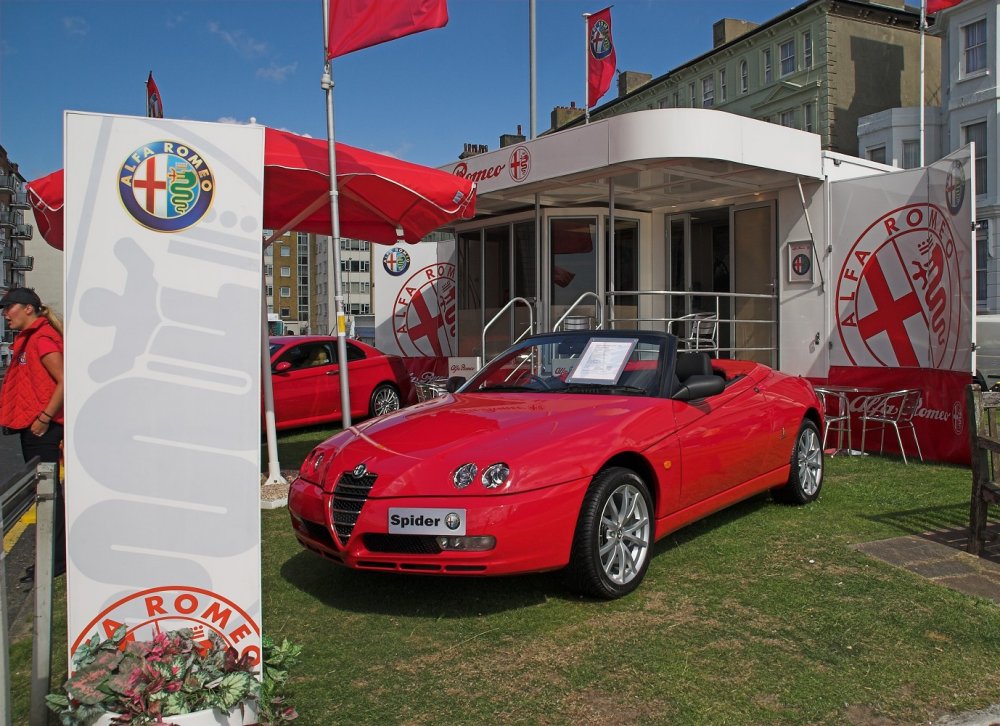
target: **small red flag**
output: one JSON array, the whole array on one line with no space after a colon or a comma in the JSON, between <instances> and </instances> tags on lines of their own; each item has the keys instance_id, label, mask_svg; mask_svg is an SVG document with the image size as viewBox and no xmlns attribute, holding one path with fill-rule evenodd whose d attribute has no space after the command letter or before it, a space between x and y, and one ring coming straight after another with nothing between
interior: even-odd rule
<instances>
[{"instance_id":1,"label":"small red flag","mask_svg":"<svg viewBox=\"0 0 1000 726\"><path fill-rule=\"evenodd\" d=\"M148 79L146 83L147 97L147 116L153 118L163 118L163 109L162 100L156 84L150 71Z\"/></svg>"},{"instance_id":2,"label":"small red flag","mask_svg":"<svg viewBox=\"0 0 1000 726\"><path fill-rule=\"evenodd\" d=\"M394 0L390 2L371 0L330 0L327 55L329 59L421 31L442 27L448 23L447 0Z\"/></svg>"},{"instance_id":3,"label":"small red flag","mask_svg":"<svg viewBox=\"0 0 1000 726\"><path fill-rule=\"evenodd\" d=\"M591 15L587 19L588 55L588 80L587 109L595 106L599 100L609 89L616 70L616 54L612 36L610 7Z\"/></svg>"},{"instance_id":4,"label":"small red flag","mask_svg":"<svg viewBox=\"0 0 1000 726\"><path fill-rule=\"evenodd\" d=\"M927 0L926 11L927 15L936 13L942 10L959 4L963 0Z\"/></svg>"}]
</instances>

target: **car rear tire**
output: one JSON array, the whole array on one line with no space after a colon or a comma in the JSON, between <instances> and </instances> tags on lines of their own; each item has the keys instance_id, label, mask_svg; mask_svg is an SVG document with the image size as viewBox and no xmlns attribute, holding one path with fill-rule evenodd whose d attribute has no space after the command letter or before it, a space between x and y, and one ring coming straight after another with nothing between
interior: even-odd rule
<instances>
[{"instance_id":1,"label":"car rear tire","mask_svg":"<svg viewBox=\"0 0 1000 726\"><path fill-rule=\"evenodd\" d=\"M790 459L791 468L788 483L784 486L772 491L773 497L779 501L796 504L803 504L816 500L822 486L824 463L822 445L818 428L813 421L805 419L800 427Z\"/></svg>"},{"instance_id":2,"label":"car rear tire","mask_svg":"<svg viewBox=\"0 0 1000 726\"><path fill-rule=\"evenodd\" d=\"M577 524L569 564L565 572L566 584L572 589L583 594L609 599L621 597L633 591L644 578L651 556L654 533L652 500L645 482L630 469L614 467L599 472L588 489Z\"/></svg>"},{"instance_id":3,"label":"car rear tire","mask_svg":"<svg viewBox=\"0 0 1000 726\"><path fill-rule=\"evenodd\" d=\"M371 417L381 416L400 409L401 405L401 401L399 391L391 384L383 383L376 387L371 395L369 411Z\"/></svg>"}]
</instances>

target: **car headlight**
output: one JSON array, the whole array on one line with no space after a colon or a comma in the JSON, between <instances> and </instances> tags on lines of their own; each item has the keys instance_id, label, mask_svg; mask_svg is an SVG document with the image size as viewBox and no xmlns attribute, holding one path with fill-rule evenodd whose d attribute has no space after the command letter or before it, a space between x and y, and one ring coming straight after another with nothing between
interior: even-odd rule
<instances>
[{"instance_id":1,"label":"car headlight","mask_svg":"<svg viewBox=\"0 0 1000 726\"><path fill-rule=\"evenodd\" d=\"M487 467L482 476L482 485L488 489L496 489L504 485L508 480L510 473L510 469L508 465L501 462Z\"/></svg>"},{"instance_id":2,"label":"car headlight","mask_svg":"<svg viewBox=\"0 0 1000 726\"><path fill-rule=\"evenodd\" d=\"M479 468L473 463L467 463L457 468L452 476L454 486L458 489L463 489L469 486L474 481Z\"/></svg>"}]
</instances>

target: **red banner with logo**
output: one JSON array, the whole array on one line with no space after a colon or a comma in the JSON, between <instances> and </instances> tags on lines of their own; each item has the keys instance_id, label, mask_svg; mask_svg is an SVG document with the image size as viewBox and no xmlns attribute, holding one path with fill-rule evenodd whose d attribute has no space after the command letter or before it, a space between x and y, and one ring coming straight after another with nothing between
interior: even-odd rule
<instances>
[{"instance_id":1,"label":"red banner with logo","mask_svg":"<svg viewBox=\"0 0 1000 726\"><path fill-rule=\"evenodd\" d=\"M146 84L147 94L147 117L154 118L163 118L163 109L162 100L156 84L150 71Z\"/></svg>"},{"instance_id":2,"label":"red banner with logo","mask_svg":"<svg viewBox=\"0 0 1000 726\"><path fill-rule=\"evenodd\" d=\"M834 293L834 328L831 333L829 384L858 389L851 407L856 410L867 393L919 389L923 401L913 422L925 460L969 462L964 388L972 381L972 341L974 249L970 222L974 216L973 167L968 146L923 169L834 182L831 194L834 249L834 278L829 282ZM886 451L899 451L894 432L889 430L886 445ZM860 425L854 420L855 445L860 446ZM916 454L911 441L906 455Z\"/></svg>"},{"instance_id":3,"label":"red banner with logo","mask_svg":"<svg viewBox=\"0 0 1000 726\"><path fill-rule=\"evenodd\" d=\"M588 65L588 78L587 109L595 106L599 100L609 89L616 70L616 54L611 31L611 18L610 7L590 15L587 19Z\"/></svg>"},{"instance_id":4,"label":"red banner with logo","mask_svg":"<svg viewBox=\"0 0 1000 726\"><path fill-rule=\"evenodd\" d=\"M391 2L376 2L372 0L330 0L327 57L332 58L408 35L426 30L442 27L448 23L447 0L395 0Z\"/></svg>"}]
</instances>

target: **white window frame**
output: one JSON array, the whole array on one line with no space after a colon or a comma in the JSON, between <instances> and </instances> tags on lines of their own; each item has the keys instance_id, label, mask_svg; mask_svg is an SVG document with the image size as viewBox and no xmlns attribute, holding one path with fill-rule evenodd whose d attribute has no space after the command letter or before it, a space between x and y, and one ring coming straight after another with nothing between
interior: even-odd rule
<instances>
[{"instance_id":1,"label":"white window frame","mask_svg":"<svg viewBox=\"0 0 1000 726\"><path fill-rule=\"evenodd\" d=\"M803 130L815 133L815 103L809 102L803 105Z\"/></svg>"},{"instance_id":2,"label":"white window frame","mask_svg":"<svg viewBox=\"0 0 1000 726\"><path fill-rule=\"evenodd\" d=\"M962 58L962 71L965 76L983 73L988 69L988 59L987 55L988 45L988 27L986 17L961 26ZM975 45L969 45L970 37L970 32L982 27L982 38L973 38Z\"/></svg>"},{"instance_id":3,"label":"white window frame","mask_svg":"<svg viewBox=\"0 0 1000 726\"><path fill-rule=\"evenodd\" d=\"M977 196L987 194L989 190L988 180L989 156L989 125L985 118L962 126L962 139L967 145L971 141L975 141L974 159L976 180L976 188L975 192ZM970 130L975 128L978 132L979 127L983 129L982 140L970 139Z\"/></svg>"},{"instance_id":4,"label":"white window frame","mask_svg":"<svg viewBox=\"0 0 1000 726\"><path fill-rule=\"evenodd\" d=\"M694 82L689 82L689 92L690 108L696 108L697 104L696 87Z\"/></svg>"},{"instance_id":5,"label":"white window frame","mask_svg":"<svg viewBox=\"0 0 1000 726\"><path fill-rule=\"evenodd\" d=\"M920 166L920 144L919 139L906 139L902 141L901 150L901 157L900 162L901 168L906 169L916 168Z\"/></svg>"},{"instance_id":6,"label":"white window frame","mask_svg":"<svg viewBox=\"0 0 1000 726\"><path fill-rule=\"evenodd\" d=\"M740 60L740 83L741 93L744 94L748 93L749 87L749 67L746 60Z\"/></svg>"},{"instance_id":7,"label":"white window frame","mask_svg":"<svg viewBox=\"0 0 1000 726\"><path fill-rule=\"evenodd\" d=\"M795 39L794 37L787 40L779 45L779 60L780 76L785 77L794 73L796 69L796 56Z\"/></svg>"},{"instance_id":8,"label":"white window frame","mask_svg":"<svg viewBox=\"0 0 1000 726\"><path fill-rule=\"evenodd\" d=\"M779 121L780 125L790 128L797 128L796 109L787 109L779 113Z\"/></svg>"},{"instance_id":9,"label":"white window frame","mask_svg":"<svg viewBox=\"0 0 1000 726\"><path fill-rule=\"evenodd\" d=\"M761 50L762 66L762 73L763 83L766 84L772 83L774 79L773 72L773 54L771 48L765 48Z\"/></svg>"},{"instance_id":10,"label":"white window frame","mask_svg":"<svg viewBox=\"0 0 1000 726\"><path fill-rule=\"evenodd\" d=\"M284 286L279 288L279 298L291 298L291 292L290 287Z\"/></svg>"},{"instance_id":11,"label":"white window frame","mask_svg":"<svg viewBox=\"0 0 1000 726\"><path fill-rule=\"evenodd\" d=\"M280 272L279 276L282 277L286 277L286 278L291 276L291 266L280 266Z\"/></svg>"},{"instance_id":12,"label":"white window frame","mask_svg":"<svg viewBox=\"0 0 1000 726\"><path fill-rule=\"evenodd\" d=\"M808 30L803 32L802 36L803 56L803 69L811 69L813 66L813 48L812 35L811 31Z\"/></svg>"},{"instance_id":13,"label":"white window frame","mask_svg":"<svg viewBox=\"0 0 1000 726\"><path fill-rule=\"evenodd\" d=\"M715 85L714 75L709 75L701 79L702 91L702 108L712 108L715 104Z\"/></svg>"},{"instance_id":14,"label":"white window frame","mask_svg":"<svg viewBox=\"0 0 1000 726\"><path fill-rule=\"evenodd\" d=\"M719 71L719 99L720 103L724 103L728 100L727 83L727 72L726 68L721 68Z\"/></svg>"}]
</instances>

